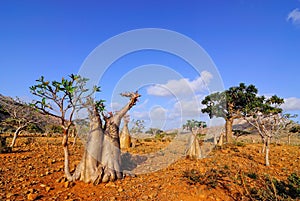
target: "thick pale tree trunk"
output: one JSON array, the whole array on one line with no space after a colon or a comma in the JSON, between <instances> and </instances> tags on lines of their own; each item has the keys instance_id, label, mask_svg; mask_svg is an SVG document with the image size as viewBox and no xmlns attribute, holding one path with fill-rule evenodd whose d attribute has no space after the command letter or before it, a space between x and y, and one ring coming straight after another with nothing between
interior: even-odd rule
<instances>
[{"instance_id":1,"label":"thick pale tree trunk","mask_svg":"<svg viewBox=\"0 0 300 201\"><path fill-rule=\"evenodd\" d=\"M198 138L197 138L196 134L192 134L189 140L187 152L186 150L186 157L189 158L194 159L198 159L202 157L201 149Z\"/></svg>"},{"instance_id":2,"label":"thick pale tree trunk","mask_svg":"<svg viewBox=\"0 0 300 201\"><path fill-rule=\"evenodd\" d=\"M129 133L128 124L128 122L124 122L124 126L120 134L120 145L121 149L127 149L131 147L131 137Z\"/></svg>"},{"instance_id":3,"label":"thick pale tree trunk","mask_svg":"<svg viewBox=\"0 0 300 201\"><path fill-rule=\"evenodd\" d=\"M288 145L290 145L291 139L291 135L288 135Z\"/></svg>"},{"instance_id":4,"label":"thick pale tree trunk","mask_svg":"<svg viewBox=\"0 0 300 201\"><path fill-rule=\"evenodd\" d=\"M223 144L224 139L224 135L222 132L217 143L218 146L222 146Z\"/></svg>"},{"instance_id":5,"label":"thick pale tree trunk","mask_svg":"<svg viewBox=\"0 0 300 201\"><path fill-rule=\"evenodd\" d=\"M218 144L217 135L215 132L214 137L214 145L217 145Z\"/></svg>"},{"instance_id":6,"label":"thick pale tree trunk","mask_svg":"<svg viewBox=\"0 0 300 201\"><path fill-rule=\"evenodd\" d=\"M104 118L105 124L103 127L99 113L95 107L90 111L90 129L87 140L84 154L81 161L77 167L73 175L73 180L80 180L89 183L97 184L103 182L114 181L114 180L123 178L123 175L121 165L120 139L119 136L119 128L121 120L127 112L135 103L140 95L137 92L124 95L131 98L128 104L121 109L117 114L109 116Z\"/></svg>"},{"instance_id":7,"label":"thick pale tree trunk","mask_svg":"<svg viewBox=\"0 0 300 201\"><path fill-rule=\"evenodd\" d=\"M232 143L233 139L232 127L233 125L233 118L228 118L227 120L226 118L226 123L225 127L226 137L225 135L226 139L227 144L228 143Z\"/></svg>"}]
</instances>

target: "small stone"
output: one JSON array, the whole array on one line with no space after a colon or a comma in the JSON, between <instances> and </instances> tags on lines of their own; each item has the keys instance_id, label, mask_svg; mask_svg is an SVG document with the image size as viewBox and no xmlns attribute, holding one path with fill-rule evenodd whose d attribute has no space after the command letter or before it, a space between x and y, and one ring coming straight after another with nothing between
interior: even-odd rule
<instances>
[{"instance_id":1,"label":"small stone","mask_svg":"<svg viewBox=\"0 0 300 201\"><path fill-rule=\"evenodd\" d=\"M41 184L40 187L45 188L47 186L45 184Z\"/></svg>"},{"instance_id":2,"label":"small stone","mask_svg":"<svg viewBox=\"0 0 300 201\"><path fill-rule=\"evenodd\" d=\"M30 200L36 200L38 198L38 194L35 194L31 193L27 195L27 199Z\"/></svg>"},{"instance_id":3,"label":"small stone","mask_svg":"<svg viewBox=\"0 0 300 201\"><path fill-rule=\"evenodd\" d=\"M149 197L151 199L155 198L159 195L156 193L152 193L154 194L150 194Z\"/></svg>"},{"instance_id":4,"label":"small stone","mask_svg":"<svg viewBox=\"0 0 300 201\"><path fill-rule=\"evenodd\" d=\"M69 188L70 186L70 182L68 181L67 180L64 184L65 189L66 188Z\"/></svg>"},{"instance_id":5,"label":"small stone","mask_svg":"<svg viewBox=\"0 0 300 201\"><path fill-rule=\"evenodd\" d=\"M6 199L7 197L8 199L12 197L14 194L12 193L7 193L6 195Z\"/></svg>"},{"instance_id":6,"label":"small stone","mask_svg":"<svg viewBox=\"0 0 300 201\"><path fill-rule=\"evenodd\" d=\"M47 186L46 188L46 192L49 192L51 189L51 187Z\"/></svg>"},{"instance_id":7,"label":"small stone","mask_svg":"<svg viewBox=\"0 0 300 201\"><path fill-rule=\"evenodd\" d=\"M148 200L150 198L146 195L142 197L142 200Z\"/></svg>"},{"instance_id":8,"label":"small stone","mask_svg":"<svg viewBox=\"0 0 300 201\"><path fill-rule=\"evenodd\" d=\"M29 191L28 189L29 193L33 194L35 191L35 189L29 189Z\"/></svg>"},{"instance_id":9,"label":"small stone","mask_svg":"<svg viewBox=\"0 0 300 201\"><path fill-rule=\"evenodd\" d=\"M112 182L107 183L105 186L108 187L116 187L116 185Z\"/></svg>"},{"instance_id":10,"label":"small stone","mask_svg":"<svg viewBox=\"0 0 300 201\"><path fill-rule=\"evenodd\" d=\"M119 187L118 192L123 192L124 191L121 187L120 189Z\"/></svg>"}]
</instances>

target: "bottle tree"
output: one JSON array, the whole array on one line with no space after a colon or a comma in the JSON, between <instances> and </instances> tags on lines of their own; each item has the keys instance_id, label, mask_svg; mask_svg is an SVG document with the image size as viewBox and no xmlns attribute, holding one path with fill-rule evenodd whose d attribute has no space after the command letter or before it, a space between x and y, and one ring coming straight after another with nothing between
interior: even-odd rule
<instances>
[{"instance_id":1,"label":"bottle tree","mask_svg":"<svg viewBox=\"0 0 300 201\"><path fill-rule=\"evenodd\" d=\"M120 95L130 98L127 104L117 113L112 113L104 114L104 100L96 101L92 97L94 93L100 91L99 87L96 87L91 91L85 88L88 79L75 75L70 75L68 79L62 78L61 82L55 81L49 82L42 77L38 80L36 85L30 87L31 93L40 98L40 100L34 102L34 106L42 112L60 119L63 130L63 138L62 142L65 158L65 164L64 169L66 178L70 181L79 180L86 182L91 182L95 184L102 182L113 181L118 178L123 178L120 157L120 147L119 128L121 120L124 116L136 103L140 96L138 92L126 93ZM86 126L90 127L86 130L86 148L83 154L81 162L77 166L73 175L71 175L69 165L68 136L70 128L74 120L73 116L79 109L87 109L89 116L89 123L81 122L82 126Z\"/></svg>"}]
</instances>

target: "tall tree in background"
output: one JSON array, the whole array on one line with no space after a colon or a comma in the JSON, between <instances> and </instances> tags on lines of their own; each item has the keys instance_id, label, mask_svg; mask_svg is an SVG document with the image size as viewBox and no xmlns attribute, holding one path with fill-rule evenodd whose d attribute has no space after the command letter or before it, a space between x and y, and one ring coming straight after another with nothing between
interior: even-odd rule
<instances>
[{"instance_id":1,"label":"tall tree in background","mask_svg":"<svg viewBox=\"0 0 300 201\"><path fill-rule=\"evenodd\" d=\"M256 101L257 93L258 92L257 88L253 85L246 86L244 83L240 83L239 86L229 88L223 92L217 92L206 96L202 102L202 104L206 106L206 108L203 108L202 111L204 113L208 113L210 118L216 117L220 117L225 119L226 123L225 124L225 136L226 142L231 143L233 139L233 135L232 128L234 119L243 118L243 109L248 106L246 105L250 102Z\"/></svg>"},{"instance_id":2,"label":"tall tree in background","mask_svg":"<svg viewBox=\"0 0 300 201\"><path fill-rule=\"evenodd\" d=\"M193 129L197 129L206 128L207 126L206 122L202 121L198 121L193 119L191 120L187 120L186 124L183 125L183 129L186 129L192 132Z\"/></svg>"},{"instance_id":3,"label":"tall tree in background","mask_svg":"<svg viewBox=\"0 0 300 201\"><path fill-rule=\"evenodd\" d=\"M139 133L143 132L143 130L145 127L144 122L145 124L144 120L134 120L133 118L132 123L133 125L131 129L130 130L131 133Z\"/></svg>"}]
</instances>

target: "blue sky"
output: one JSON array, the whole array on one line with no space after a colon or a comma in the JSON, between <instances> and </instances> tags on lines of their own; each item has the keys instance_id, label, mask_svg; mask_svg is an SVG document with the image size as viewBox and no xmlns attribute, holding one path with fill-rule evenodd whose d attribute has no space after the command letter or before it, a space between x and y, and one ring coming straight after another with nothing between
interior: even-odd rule
<instances>
[{"instance_id":1,"label":"blue sky","mask_svg":"<svg viewBox=\"0 0 300 201\"><path fill-rule=\"evenodd\" d=\"M3 0L0 3L0 93L7 96L17 96L28 100L32 98L29 92L29 86L34 85L34 80L43 75L50 80L57 79L72 73L77 73L88 55L99 45L110 38L127 31L145 28L160 28L174 31L184 35L198 43L207 53L215 64L226 88L237 85L241 82L256 85L261 95L270 95L275 94L286 99L285 108L287 112L300 113L299 69L300 57L300 0L263 1L257 0L237 0L227 1L223 0L187 1L172 0L152 1L141 0L111 1L81 1L31 0L25 1ZM173 77L163 76L159 83L152 83L172 89L172 84L179 86L183 78L186 83L202 88L197 79L211 81L208 75L197 72L187 63L173 55L163 52L147 50L133 53L117 60L108 70L100 83L103 90L101 96L118 107L118 103L111 99L111 95L117 83L136 68L144 65L155 64L176 72ZM132 118L145 118L149 126L156 127L169 128L178 126L176 110L178 103L174 97L160 95L151 92L150 85L140 86L140 91L143 95L137 108L131 112ZM209 90L197 91L193 98L183 100L181 107L189 106L193 109L193 104L201 99ZM206 118L201 115L191 112L190 116L184 116L183 121L188 118ZM137 72L145 76L145 71ZM170 75L163 71L161 75ZM156 117L164 117L164 121ZM152 119L158 119L155 123Z\"/></svg>"}]
</instances>

